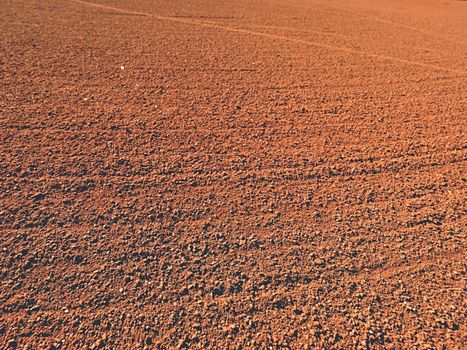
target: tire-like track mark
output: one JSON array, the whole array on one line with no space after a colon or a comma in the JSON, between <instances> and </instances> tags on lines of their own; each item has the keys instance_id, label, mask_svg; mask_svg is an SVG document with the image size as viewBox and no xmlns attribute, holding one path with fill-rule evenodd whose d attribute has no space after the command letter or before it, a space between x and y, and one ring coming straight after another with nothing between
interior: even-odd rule
<instances>
[{"instance_id":1,"label":"tire-like track mark","mask_svg":"<svg viewBox=\"0 0 467 350\"><path fill-rule=\"evenodd\" d=\"M465 256L466 251L464 250L458 252L452 252L429 259L423 259L419 262L413 262L399 265L391 266L386 266L372 271L370 276L359 276L360 279L365 279L373 281L387 280L392 277L399 274L403 273L416 272L426 268L431 265L442 264L449 260L451 262L455 262L462 261Z\"/></svg>"},{"instance_id":2,"label":"tire-like track mark","mask_svg":"<svg viewBox=\"0 0 467 350\"><path fill-rule=\"evenodd\" d=\"M303 40L284 36L253 31L245 29L234 28L217 24L191 20L180 18L155 15L141 12L125 10L114 7L81 0L72 0L73 2L93 7L113 10L122 13L137 15L161 20L205 27L219 29L231 32L251 35L286 41L333 50L356 55L382 60L391 61L399 63L452 73L464 75L464 71L421 62L408 60L380 54L369 53L353 49L310 41Z\"/></svg>"}]
</instances>

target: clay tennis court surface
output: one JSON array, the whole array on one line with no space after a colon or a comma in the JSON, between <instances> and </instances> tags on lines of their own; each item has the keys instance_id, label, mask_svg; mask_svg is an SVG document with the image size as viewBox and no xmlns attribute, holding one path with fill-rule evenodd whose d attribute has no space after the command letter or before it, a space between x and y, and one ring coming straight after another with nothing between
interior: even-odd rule
<instances>
[{"instance_id":1,"label":"clay tennis court surface","mask_svg":"<svg viewBox=\"0 0 467 350\"><path fill-rule=\"evenodd\" d=\"M0 0L0 348L30 349L460 349L466 346L466 199L467 3L462 1L304 0L173 1L149 0Z\"/></svg>"}]
</instances>

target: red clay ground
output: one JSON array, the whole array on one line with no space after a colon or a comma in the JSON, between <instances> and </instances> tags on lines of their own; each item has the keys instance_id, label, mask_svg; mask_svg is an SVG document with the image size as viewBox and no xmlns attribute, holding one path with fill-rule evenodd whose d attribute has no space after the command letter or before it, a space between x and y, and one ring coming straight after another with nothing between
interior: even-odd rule
<instances>
[{"instance_id":1,"label":"red clay ground","mask_svg":"<svg viewBox=\"0 0 467 350\"><path fill-rule=\"evenodd\" d=\"M466 161L467 3L462 1L304 0L197 0L175 1L147 0L0 0L0 268L0 347L24 349L186 349L460 349L466 346Z\"/></svg>"}]
</instances>

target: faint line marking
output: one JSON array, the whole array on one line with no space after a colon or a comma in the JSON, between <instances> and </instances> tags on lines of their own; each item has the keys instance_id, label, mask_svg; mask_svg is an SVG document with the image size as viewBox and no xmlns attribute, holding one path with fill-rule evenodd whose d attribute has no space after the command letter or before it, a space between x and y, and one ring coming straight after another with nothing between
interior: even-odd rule
<instances>
[{"instance_id":1,"label":"faint line marking","mask_svg":"<svg viewBox=\"0 0 467 350\"><path fill-rule=\"evenodd\" d=\"M374 58L380 60L387 60L405 64L445 71L465 75L464 71L425 63L421 62L408 60L380 54L368 53L362 51L316 42L303 40L289 37L266 33L252 31L250 30L230 27L216 24L197 21L174 17L162 16L135 11L131 11L81 0L72 0L73 2L93 7L99 8L110 9L122 13L132 14L156 19L206 27L220 29L227 31L252 35L287 41L297 43L339 51L352 54Z\"/></svg>"}]
</instances>

